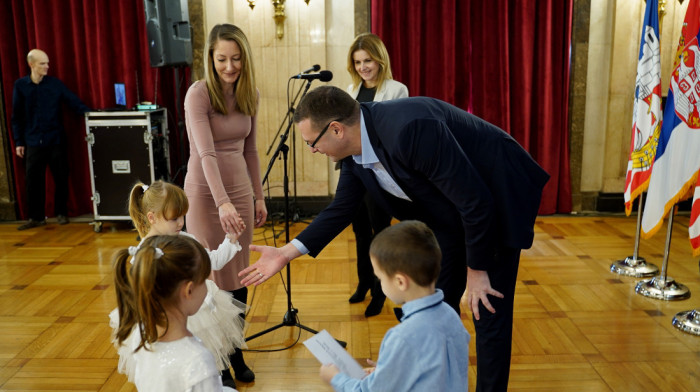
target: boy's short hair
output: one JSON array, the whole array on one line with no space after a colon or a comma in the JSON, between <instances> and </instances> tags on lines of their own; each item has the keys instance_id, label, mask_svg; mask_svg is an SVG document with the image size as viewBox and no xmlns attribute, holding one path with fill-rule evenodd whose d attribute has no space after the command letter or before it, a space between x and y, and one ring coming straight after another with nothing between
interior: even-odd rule
<instances>
[{"instance_id":1,"label":"boy's short hair","mask_svg":"<svg viewBox=\"0 0 700 392\"><path fill-rule=\"evenodd\" d=\"M442 255L438 242L431 229L423 222L411 220L398 223L387 228L376 235L370 246L370 255L384 272L390 277L398 273L402 273L408 276L418 285L426 287L436 282L439 274Z\"/></svg>"}]
</instances>

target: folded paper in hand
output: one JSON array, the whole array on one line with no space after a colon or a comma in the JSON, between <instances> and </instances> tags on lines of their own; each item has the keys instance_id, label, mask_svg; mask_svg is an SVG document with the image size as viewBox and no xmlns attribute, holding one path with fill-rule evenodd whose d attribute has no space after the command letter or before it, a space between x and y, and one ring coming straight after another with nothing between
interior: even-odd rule
<instances>
[{"instance_id":1,"label":"folded paper in hand","mask_svg":"<svg viewBox=\"0 0 700 392\"><path fill-rule=\"evenodd\" d=\"M323 330L303 343L319 361L322 364L334 364L341 372L346 374L353 378L360 379L364 378L366 374L363 369L350 355L326 330Z\"/></svg>"}]
</instances>

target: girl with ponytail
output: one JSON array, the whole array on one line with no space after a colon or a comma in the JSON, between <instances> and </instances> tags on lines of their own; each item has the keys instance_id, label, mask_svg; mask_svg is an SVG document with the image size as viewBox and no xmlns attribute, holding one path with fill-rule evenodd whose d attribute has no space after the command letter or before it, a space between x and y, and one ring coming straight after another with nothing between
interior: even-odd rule
<instances>
[{"instance_id":1,"label":"girl with ponytail","mask_svg":"<svg viewBox=\"0 0 700 392\"><path fill-rule=\"evenodd\" d=\"M119 318L115 334L115 343L122 347L131 344L134 382L139 391L234 391L230 388L223 387L213 354L203 345L202 341L189 331L187 325L188 318L198 312L207 294L206 279L211 271L211 264L206 250L196 241L189 237L164 235L147 237L133 257L127 249L116 254L113 266Z\"/></svg>"}]
</instances>

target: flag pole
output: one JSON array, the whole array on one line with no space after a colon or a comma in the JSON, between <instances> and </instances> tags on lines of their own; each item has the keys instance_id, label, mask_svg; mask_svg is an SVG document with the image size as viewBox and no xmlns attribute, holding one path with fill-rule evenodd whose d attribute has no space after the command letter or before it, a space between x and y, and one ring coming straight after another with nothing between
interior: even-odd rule
<instances>
[{"instance_id":1,"label":"flag pole","mask_svg":"<svg viewBox=\"0 0 700 392\"><path fill-rule=\"evenodd\" d=\"M622 275L636 277L646 277L655 276L659 270L656 265L649 263L642 257L638 257L640 236L641 230L641 222L643 198L643 192L638 195L638 201L637 222L634 248L632 257L631 255L622 260L618 260L612 263L610 267L610 271Z\"/></svg>"},{"instance_id":2,"label":"flag pole","mask_svg":"<svg viewBox=\"0 0 700 392\"><path fill-rule=\"evenodd\" d=\"M655 276L659 270L657 266L647 263L645 259L639 256L639 245L642 223L643 190L648 186L648 181L656 152L657 142L663 116L660 105L661 100L660 93L660 47L659 43L660 33L659 4L658 0L648 0L646 3L642 28L635 86L630 150L625 185L625 213L630 214L635 195L638 194L638 201L637 222L633 255L621 260L614 261L610 267L610 271L617 274L635 277L648 277Z\"/></svg>"},{"instance_id":3,"label":"flag pole","mask_svg":"<svg viewBox=\"0 0 700 392\"><path fill-rule=\"evenodd\" d=\"M673 278L667 276L667 266L669 257L674 215L675 211L675 205L669 213L666 242L663 260L661 270L661 274L650 279L644 280L637 283L635 290L638 294L655 299L668 300L680 300L690 298L690 291L686 286L676 282Z\"/></svg>"}]
</instances>

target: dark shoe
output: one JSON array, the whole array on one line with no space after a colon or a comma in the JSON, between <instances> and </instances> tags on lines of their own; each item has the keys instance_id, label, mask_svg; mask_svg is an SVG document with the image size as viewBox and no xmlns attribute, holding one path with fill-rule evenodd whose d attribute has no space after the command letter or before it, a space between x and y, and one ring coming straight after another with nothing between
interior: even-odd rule
<instances>
[{"instance_id":1,"label":"dark shoe","mask_svg":"<svg viewBox=\"0 0 700 392\"><path fill-rule=\"evenodd\" d=\"M31 219L29 219L26 223L17 227L17 230L25 230L41 226L46 225L46 221L44 220L39 221Z\"/></svg>"},{"instance_id":2,"label":"dark shoe","mask_svg":"<svg viewBox=\"0 0 700 392\"><path fill-rule=\"evenodd\" d=\"M375 294L377 293L373 294L373 295L371 300L365 311L365 317L370 317L375 316L381 313L386 297L383 293Z\"/></svg>"},{"instance_id":3,"label":"dark shoe","mask_svg":"<svg viewBox=\"0 0 700 392\"><path fill-rule=\"evenodd\" d=\"M235 389L236 389L236 385L234 380L232 379L226 379L228 380L223 380L222 383L223 386L228 387Z\"/></svg>"},{"instance_id":4,"label":"dark shoe","mask_svg":"<svg viewBox=\"0 0 700 392\"><path fill-rule=\"evenodd\" d=\"M245 364L241 350L236 350L235 353L230 356L231 366L233 369L235 374L235 378L240 381L248 383L254 381L255 375L253 371Z\"/></svg>"},{"instance_id":5,"label":"dark shoe","mask_svg":"<svg viewBox=\"0 0 700 392\"><path fill-rule=\"evenodd\" d=\"M57 223L60 225L64 225L69 223L67 216L63 215L58 215L57 218Z\"/></svg>"},{"instance_id":6,"label":"dark shoe","mask_svg":"<svg viewBox=\"0 0 700 392\"><path fill-rule=\"evenodd\" d=\"M232 372L229 367L228 367L221 372L222 383L224 386L228 386L235 389L235 381L234 381L232 376Z\"/></svg>"},{"instance_id":7,"label":"dark shoe","mask_svg":"<svg viewBox=\"0 0 700 392\"><path fill-rule=\"evenodd\" d=\"M349 298L349 302L352 303L358 303L364 301L365 298L367 293L370 289L370 287L368 287L362 284L358 284L358 285L354 294Z\"/></svg>"},{"instance_id":8,"label":"dark shoe","mask_svg":"<svg viewBox=\"0 0 700 392\"><path fill-rule=\"evenodd\" d=\"M246 369L242 371L238 372L235 372L236 379L243 382L247 383L251 382L255 380L255 376L254 372L250 369L246 367Z\"/></svg>"}]
</instances>

